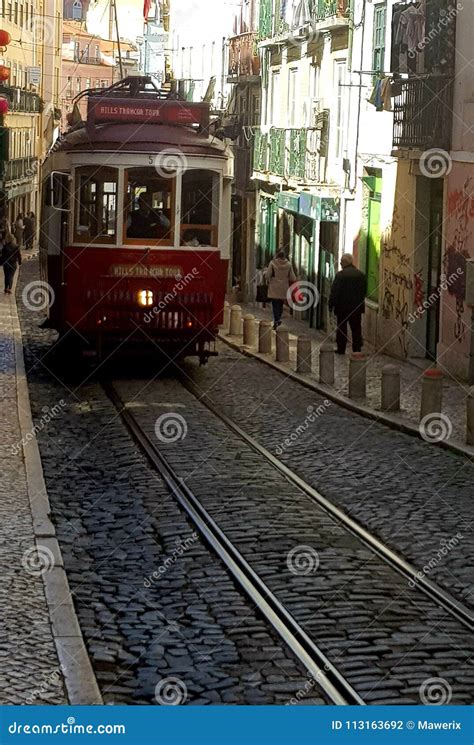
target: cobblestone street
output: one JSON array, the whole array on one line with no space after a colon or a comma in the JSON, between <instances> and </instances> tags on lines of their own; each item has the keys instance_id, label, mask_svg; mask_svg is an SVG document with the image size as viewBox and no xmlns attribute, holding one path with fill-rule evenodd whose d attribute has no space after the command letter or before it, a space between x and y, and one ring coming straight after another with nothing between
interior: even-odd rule
<instances>
[{"instance_id":1,"label":"cobblestone street","mask_svg":"<svg viewBox=\"0 0 474 745\"><path fill-rule=\"evenodd\" d=\"M19 304L34 423L39 423L46 407L57 412L37 434L51 508L78 619L104 703L164 704L171 695L186 704L326 704L328 698L228 574L224 566L204 542L161 478L144 459L99 382L92 379L79 386L71 380L60 383L48 352L55 337L52 331L38 329L42 316ZM163 377L128 380L127 366L115 385L124 402L160 450L274 594L366 703L423 703L423 685L434 677L447 681L451 703L468 704L473 681L471 636L454 617L399 575L254 453L169 373ZM181 370L197 388L278 458L421 570L429 563L428 576L469 606L469 577L463 551L471 550L471 462L339 408L275 371L220 344L220 356L203 369L188 361ZM169 417L183 423L185 436L169 440L159 434L158 423ZM288 557L301 552L315 564L309 572L295 570ZM21 286L36 278L37 262L28 262L22 269ZM445 544L451 549L433 562L429 562Z\"/></svg>"}]
</instances>

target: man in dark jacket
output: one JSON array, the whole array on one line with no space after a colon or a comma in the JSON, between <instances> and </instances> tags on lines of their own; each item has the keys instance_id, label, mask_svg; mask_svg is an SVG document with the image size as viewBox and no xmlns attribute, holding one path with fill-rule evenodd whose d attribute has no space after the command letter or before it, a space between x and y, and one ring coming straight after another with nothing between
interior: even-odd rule
<instances>
[{"instance_id":1,"label":"man in dark jacket","mask_svg":"<svg viewBox=\"0 0 474 745\"><path fill-rule=\"evenodd\" d=\"M11 294L14 276L18 265L21 265L22 259L20 251L15 236L11 234L7 234L5 237L5 241L1 253L0 262L3 266L5 282L5 294Z\"/></svg>"},{"instance_id":2,"label":"man in dark jacket","mask_svg":"<svg viewBox=\"0 0 474 745\"><path fill-rule=\"evenodd\" d=\"M337 320L337 331L336 335L337 353L344 356L348 340L347 333L347 324L351 328L353 352L360 352L363 346L362 329L362 315L365 311L365 299L367 291L367 276L353 265L353 256L349 254L343 254L341 261L342 270L336 275L332 288L329 301L329 310L335 313Z\"/></svg>"}]
</instances>

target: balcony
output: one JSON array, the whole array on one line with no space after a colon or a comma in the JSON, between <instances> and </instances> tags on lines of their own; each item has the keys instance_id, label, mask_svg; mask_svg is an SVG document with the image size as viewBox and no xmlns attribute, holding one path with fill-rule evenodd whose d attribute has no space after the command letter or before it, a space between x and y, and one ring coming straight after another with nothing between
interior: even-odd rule
<instances>
[{"instance_id":1,"label":"balcony","mask_svg":"<svg viewBox=\"0 0 474 745\"><path fill-rule=\"evenodd\" d=\"M1 166L3 165L3 169L0 173L5 182L19 181L27 179L31 180L38 171L39 165L38 158L28 157L5 161Z\"/></svg>"},{"instance_id":2,"label":"balcony","mask_svg":"<svg viewBox=\"0 0 474 745\"><path fill-rule=\"evenodd\" d=\"M85 56L80 54L75 56L74 61L79 64L95 65L99 65L103 64L100 56Z\"/></svg>"},{"instance_id":3,"label":"balcony","mask_svg":"<svg viewBox=\"0 0 474 745\"><path fill-rule=\"evenodd\" d=\"M269 134L263 134L259 131L256 132L254 144L254 171L276 176L285 180L293 180L301 183L322 181L322 134L320 130L301 128L288 129L272 128Z\"/></svg>"},{"instance_id":4,"label":"balcony","mask_svg":"<svg viewBox=\"0 0 474 745\"><path fill-rule=\"evenodd\" d=\"M0 95L6 98L9 103L9 109L11 112L30 113L41 113L42 109L42 98L36 93L22 89L16 86L0 85Z\"/></svg>"},{"instance_id":5,"label":"balcony","mask_svg":"<svg viewBox=\"0 0 474 745\"><path fill-rule=\"evenodd\" d=\"M261 0L260 6L259 29L259 39L263 40L277 37L294 36L296 29L303 29L307 27L312 27L313 31L325 30L335 27L348 25L350 16L350 0L308 0L309 15L301 13L301 7L289 24L275 10L275 0Z\"/></svg>"},{"instance_id":6,"label":"balcony","mask_svg":"<svg viewBox=\"0 0 474 745\"><path fill-rule=\"evenodd\" d=\"M235 147L235 170L234 185L237 190L249 192L255 190L255 183L251 180L252 170L253 151L251 147L247 146L248 147Z\"/></svg>"},{"instance_id":7,"label":"balcony","mask_svg":"<svg viewBox=\"0 0 474 745\"><path fill-rule=\"evenodd\" d=\"M451 150L453 81L452 76L434 75L424 77L413 78L397 81L398 90L394 100L394 126L393 143L395 148L424 150L432 148L439 148L447 151Z\"/></svg>"},{"instance_id":8,"label":"balcony","mask_svg":"<svg viewBox=\"0 0 474 745\"><path fill-rule=\"evenodd\" d=\"M230 38L229 43L229 64L228 68L229 82L233 82L237 78L244 78L258 77L260 72L260 61L257 49L257 35L254 33L246 33Z\"/></svg>"}]
</instances>

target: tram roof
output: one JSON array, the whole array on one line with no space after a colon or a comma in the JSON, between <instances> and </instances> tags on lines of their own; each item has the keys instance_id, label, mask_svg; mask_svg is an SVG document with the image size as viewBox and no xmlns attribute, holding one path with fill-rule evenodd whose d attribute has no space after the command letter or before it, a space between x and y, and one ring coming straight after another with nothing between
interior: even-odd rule
<instances>
[{"instance_id":1,"label":"tram roof","mask_svg":"<svg viewBox=\"0 0 474 745\"><path fill-rule=\"evenodd\" d=\"M85 126L69 131L55 147L55 151L112 151L120 153L141 152L159 153L172 147L177 148L190 155L205 155L225 157L227 148L225 143L217 137L211 137L207 131L197 131L190 127L155 124L109 123L91 128Z\"/></svg>"}]
</instances>

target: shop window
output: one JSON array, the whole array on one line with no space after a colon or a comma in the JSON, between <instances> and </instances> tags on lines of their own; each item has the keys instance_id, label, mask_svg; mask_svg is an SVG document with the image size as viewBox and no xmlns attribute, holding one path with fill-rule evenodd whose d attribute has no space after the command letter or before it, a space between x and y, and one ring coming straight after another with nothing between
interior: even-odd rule
<instances>
[{"instance_id":1,"label":"shop window","mask_svg":"<svg viewBox=\"0 0 474 745\"><path fill-rule=\"evenodd\" d=\"M128 242L139 243L148 243L171 245L173 241L175 185L176 181L175 172L170 172L168 176L158 174L156 168L130 168L125 175L126 191L126 202L124 210L125 230L125 237Z\"/></svg>"},{"instance_id":2,"label":"shop window","mask_svg":"<svg viewBox=\"0 0 474 745\"><path fill-rule=\"evenodd\" d=\"M220 178L218 174L210 171L197 169L188 171L183 174L182 185L182 196L181 213L182 217L181 232L181 245L196 246L211 246L216 247L218 243L218 225L220 190Z\"/></svg>"},{"instance_id":3,"label":"shop window","mask_svg":"<svg viewBox=\"0 0 474 745\"><path fill-rule=\"evenodd\" d=\"M83 243L115 243L116 237L117 195L117 171L113 169L98 169L94 167L83 167L76 170L76 183L75 194L76 202L75 241Z\"/></svg>"}]
</instances>

